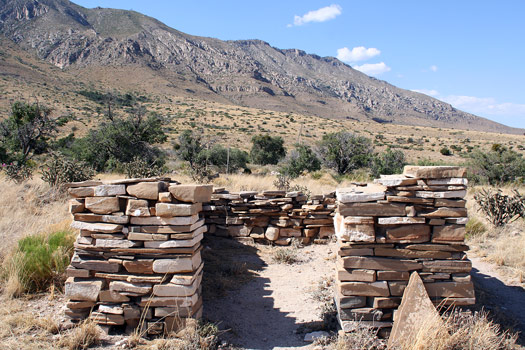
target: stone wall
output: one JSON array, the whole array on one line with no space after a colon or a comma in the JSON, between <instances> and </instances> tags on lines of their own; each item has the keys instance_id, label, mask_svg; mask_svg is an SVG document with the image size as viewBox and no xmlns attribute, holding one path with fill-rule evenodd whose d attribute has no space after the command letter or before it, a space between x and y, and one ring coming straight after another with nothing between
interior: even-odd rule
<instances>
[{"instance_id":1,"label":"stone wall","mask_svg":"<svg viewBox=\"0 0 525 350\"><path fill-rule=\"evenodd\" d=\"M210 233L218 236L233 237L242 241L265 240L273 242L278 245L289 245L292 239L297 239L306 244L331 237L334 233L333 220L335 208L335 192L323 195L314 195L309 198L301 192L265 191L260 193L247 191L231 193L219 187L212 195L211 201L203 206L203 210Z\"/></svg>"},{"instance_id":2,"label":"stone wall","mask_svg":"<svg viewBox=\"0 0 525 350\"><path fill-rule=\"evenodd\" d=\"M68 299L66 314L76 321L90 316L97 324L135 328L144 320L141 325L148 334L158 334L174 330L192 320L200 318L202 311L201 286L203 265L200 254L201 248L200 242L207 228L201 215L202 203L211 200L212 185L181 185L166 178L154 179L130 179L105 183L93 181L69 184L70 210L74 217L72 227L79 230L73 258L67 272L65 294Z\"/></svg>"},{"instance_id":3,"label":"stone wall","mask_svg":"<svg viewBox=\"0 0 525 350\"><path fill-rule=\"evenodd\" d=\"M339 244L337 263L337 286L336 299L340 324L344 331L349 332L355 329L358 321L381 329L382 334L388 335L392 321L412 271L418 272L432 301L437 305L471 305L476 301L470 275L471 265L464 252L469 248L464 244L465 226L468 219L464 199L467 187L464 168L454 167L422 167L406 166L403 175L382 176L372 185L337 190L338 204L334 222Z\"/></svg>"}]
</instances>

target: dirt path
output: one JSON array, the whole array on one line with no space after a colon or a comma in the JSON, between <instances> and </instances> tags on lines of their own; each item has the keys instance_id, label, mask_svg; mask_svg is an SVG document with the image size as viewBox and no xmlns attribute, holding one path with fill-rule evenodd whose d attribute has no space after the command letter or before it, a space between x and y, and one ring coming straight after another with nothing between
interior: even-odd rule
<instances>
[{"instance_id":1,"label":"dirt path","mask_svg":"<svg viewBox=\"0 0 525 350\"><path fill-rule=\"evenodd\" d=\"M316 289L319 282L324 276L333 276L333 270L335 245L313 245L298 249L298 257L303 261L292 265L280 264L273 261L271 250L267 247L260 247L257 256L261 264L261 269L252 280L237 290L228 292L224 297L207 301L204 317L212 321L220 321L220 329L229 330L224 336L228 341L237 346L249 349L311 349L311 345L304 342L304 333L319 324L321 320L320 302L314 300L311 293ZM254 256L241 256L240 259L254 259Z\"/></svg>"},{"instance_id":2,"label":"dirt path","mask_svg":"<svg viewBox=\"0 0 525 350\"><path fill-rule=\"evenodd\" d=\"M488 263L477 257L470 256L473 265L472 274L473 280L479 295L478 298L483 299L478 301L482 303L485 308L494 313L499 315L517 331L521 332L521 340L524 341L525 329L525 290L520 286L514 286L506 284L504 278L495 265Z\"/></svg>"}]
</instances>

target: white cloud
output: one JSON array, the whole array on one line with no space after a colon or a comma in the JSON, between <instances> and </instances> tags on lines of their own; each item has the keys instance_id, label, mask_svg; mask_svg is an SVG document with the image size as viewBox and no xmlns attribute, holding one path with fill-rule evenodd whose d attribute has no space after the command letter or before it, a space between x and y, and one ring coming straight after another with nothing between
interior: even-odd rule
<instances>
[{"instance_id":1,"label":"white cloud","mask_svg":"<svg viewBox=\"0 0 525 350\"><path fill-rule=\"evenodd\" d=\"M430 69L432 72L437 72L438 68L436 65L432 65L431 64Z\"/></svg>"},{"instance_id":2,"label":"white cloud","mask_svg":"<svg viewBox=\"0 0 525 350\"><path fill-rule=\"evenodd\" d=\"M351 50L346 47L341 48L337 50L337 58L344 62L353 62L365 60L369 59L378 55L382 52L376 48L366 48L363 46L358 46L360 47L355 47Z\"/></svg>"},{"instance_id":3,"label":"white cloud","mask_svg":"<svg viewBox=\"0 0 525 350\"><path fill-rule=\"evenodd\" d=\"M410 91L412 91L424 94L435 97L439 96L439 92L437 90L431 89L414 89Z\"/></svg>"},{"instance_id":4,"label":"white cloud","mask_svg":"<svg viewBox=\"0 0 525 350\"><path fill-rule=\"evenodd\" d=\"M379 63L371 64L367 63L359 66L357 65L353 66L353 68L362 72L368 75L376 76L389 71L392 69L383 62Z\"/></svg>"},{"instance_id":5,"label":"white cloud","mask_svg":"<svg viewBox=\"0 0 525 350\"><path fill-rule=\"evenodd\" d=\"M299 26L311 22L324 22L333 19L342 13L342 7L336 4L332 4L332 5L318 9L319 10L310 11L302 16L294 16L294 20L293 25ZM289 28L291 25L288 25Z\"/></svg>"}]
</instances>

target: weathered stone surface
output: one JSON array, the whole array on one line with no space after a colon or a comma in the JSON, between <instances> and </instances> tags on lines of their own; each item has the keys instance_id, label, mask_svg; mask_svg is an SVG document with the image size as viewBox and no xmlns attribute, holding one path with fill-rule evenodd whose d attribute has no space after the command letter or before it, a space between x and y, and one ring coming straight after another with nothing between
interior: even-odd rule
<instances>
[{"instance_id":1,"label":"weathered stone surface","mask_svg":"<svg viewBox=\"0 0 525 350\"><path fill-rule=\"evenodd\" d=\"M338 208L338 213L344 216L403 216L405 213L405 205L396 203L390 203L356 203L340 204Z\"/></svg>"},{"instance_id":2,"label":"weathered stone surface","mask_svg":"<svg viewBox=\"0 0 525 350\"><path fill-rule=\"evenodd\" d=\"M97 239L95 245L96 247L101 248L130 248L140 246L140 244L138 243L126 240L104 239Z\"/></svg>"},{"instance_id":3,"label":"weathered stone surface","mask_svg":"<svg viewBox=\"0 0 525 350\"><path fill-rule=\"evenodd\" d=\"M279 232L279 236L282 237L300 237L302 232L301 231L300 229L290 228L281 228Z\"/></svg>"},{"instance_id":4,"label":"weathered stone surface","mask_svg":"<svg viewBox=\"0 0 525 350\"><path fill-rule=\"evenodd\" d=\"M412 258L410 259L417 258L447 259L452 256L452 252L437 251L413 250L397 248L374 248L374 255L378 256L391 257Z\"/></svg>"},{"instance_id":5,"label":"weathered stone surface","mask_svg":"<svg viewBox=\"0 0 525 350\"><path fill-rule=\"evenodd\" d=\"M144 274L153 274L153 259L136 259L134 260L129 261L125 261L124 260L123 265L126 270L127 271L131 273Z\"/></svg>"},{"instance_id":6,"label":"weathered stone surface","mask_svg":"<svg viewBox=\"0 0 525 350\"><path fill-rule=\"evenodd\" d=\"M405 281L404 280L408 281L410 276L409 272L405 271L377 271L377 279L380 280L390 281L401 280Z\"/></svg>"},{"instance_id":7,"label":"weathered stone surface","mask_svg":"<svg viewBox=\"0 0 525 350\"><path fill-rule=\"evenodd\" d=\"M136 241L152 241L156 240L161 241L165 241L170 239L170 234L156 234L144 233L130 232L127 237L129 240ZM190 239L192 238L192 234L186 234L189 236L186 238Z\"/></svg>"},{"instance_id":8,"label":"weathered stone surface","mask_svg":"<svg viewBox=\"0 0 525 350\"><path fill-rule=\"evenodd\" d=\"M456 218L446 218L445 221L448 225L449 224L466 225L468 222L468 217L458 217Z\"/></svg>"},{"instance_id":9,"label":"weathered stone surface","mask_svg":"<svg viewBox=\"0 0 525 350\"><path fill-rule=\"evenodd\" d=\"M97 280L86 281L70 277L66 280L65 287L65 297L71 300L86 301L91 301L96 302L103 285L103 281Z\"/></svg>"},{"instance_id":10,"label":"weathered stone surface","mask_svg":"<svg viewBox=\"0 0 525 350\"><path fill-rule=\"evenodd\" d=\"M213 191L213 185L176 185L174 186L170 186L169 190L173 197L178 200L184 202L198 203L209 202Z\"/></svg>"},{"instance_id":11,"label":"weathered stone surface","mask_svg":"<svg viewBox=\"0 0 525 350\"><path fill-rule=\"evenodd\" d=\"M169 284L155 285L153 288L153 295L161 297L178 297L191 296L196 293L202 279L202 275L199 275L192 285L188 286Z\"/></svg>"},{"instance_id":12,"label":"weathered stone surface","mask_svg":"<svg viewBox=\"0 0 525 350\"><path fill-rule=\"evenodd\" d=\"M147 248L167 248L188 247L192 247L203 239L203 235L202 233L191 239L187 240L178 240L156 241L145 241L144 243L144 247Z\"/></svg>"},{"instance_id":13,"label":"weathered stone surface","mask_svg":"<svg viewBox=\"0 0 525 350\"><path fill-rule=\"evenodd\" d=\"M104 290L99 293L99 302L118 303L129 302L129 297L121 294L115 291L108 290Z\"/></svg>"},{"instance_id":14,"label":"weathered stone surface","mask_svg":"<svg viewBox=\"0 0 525 350\"><path fill-rule=\"evenodd\" d=\"M126 209L126 215L128 215L136 217L147 217L151 216L149 205L148 201L143 199L128 199Z\"/></svg>"},{"instance_id":15,"label":"weathered stone surface","mask_svg":"<svg viewBox=\"0 0 525 350\"><path fill-rule=\"evenodd\" d=\"M191 216L199 213L202 209L202 203L184 204L159 203L158 203L157 203L155 207L157 216L166 217L187 216Z\"/></svg>"},{"instance_id":16,"label":"weathered stone surface","mask_svg":"<svg viewBox=\"0 0 525 350\"><path fill-rule=\"evenodd\" d=\"M339 292L336 292L336 297L335 299L338 306L338 308L342 308L344 309L349 308L353 308L362 307L366 306L366 296L345 296Z\"/></svg>"},{"instance_id":17,"label":"weathered stone surface","mask_svg":"<svg viewBox=\"0 0 525 350\"><path fill-rule=\"evenodd\" d=\"M163 226L156 225L136 227L131 227L131 232L155 233L175 234L180 233L191 232L204 225L205 221L203 218L193 224L189 225L161 225Z\"/></svg>"},{"instance_id":18,"label":"weathered stone surface","mask_svg":"<svg viewBox=\"0 0 525 350\"><path fill-rule=\"evenodd\" d=\"M379 321L383 315L383 311L372 308L365 307L365 308L344 309L340 309L339 314L340 319L346 321L346 320L369 321Z\"/></svg>"},{"instance_id":19,"label":"weathered stone surface","mask_svg":"<svg viewBox=\"0 0 525 350\"><path fill-rule=\"evenodd\" d=\"M425 283L425 287L430 297L440 297L445 298L449 297L458 298L475 298L473 283L469 282L464 283L454 282L436 282L434 283Z\"/></svg>"},{"instance_id":20,"label":"weathered stone surface","mask_svg":"<svg viewBox=\"0 0 525 350\"><path fill-rule=\"evenodd\" d=\"M154 261L153 266L153 271L156 273L174 273L191 272L200 265L201 259L200 254L196 254L193 258L164 259L158 259Z\"/></svg>"},{"instance_id":21,"label":"weathered stone surface","mask_svg":"<svg viewBox=\"0 0 525 350\"><path fill-rule=\"evenodd\" d=\"M83 211L84 211L85 208L84 204L84 200L80 199L70 199L68 203L69 208L69 212L72 214L79 213Z\"/></svg>"},{"instance_id":22,"label":"weathered stone surface","mask_svg":"<svg viewBox=\"0 0 525 350\"><path fill-rule=\"evenodd\" d=\"M116 224L100 223L92 223L77 221L73 221L71 225L72 228L85 230L98 232L109 233L121 232L123 230L123 226L121 225Z\"/></svg>"},{"instance_id":23,"label":"weathered stone surface","mask_svg":"<svg viewBox=\"0 0 525 350\"><path fill-rule=\"evenodd\" d=\"M99 214L109 214L120 211L119 199L115 197L85 197L85 208L94 213Z\"/></svg>"},{"instance_id":24,"label":"weathered stone surface","mask_svg":"<svg viewBox=\"0 0 525 350\"><path fill-rule=\"evenodd\" d=\"M425 179L433 179L456 178L464 178L466 175L466 168L462 167L452 166L416 166L408 165L404 167L403 175L414 178Z\"/></svg>"},{"instance_id":25,"label":"weathered stone surface","mask_svg":"<svg viewBox=\"0 0 525 350\"><path fill-rule=\"evenodd\" d=\"M123 225L129 223L129 216L125 215L121 213L116 213L112 215L105 215L90 213L76 213L73 218L77 221L89 222L108 223Z\"/></svg>"},{"instance_id":26,"label":"weathered stone surface","mask_svg":"<svg viewBox=\"0 0 525 350\"><path fill-rule=\"evenodd\" d=\"M466 205L466 200L458 199L447 199L437 198L439 199L435 199L434 206L437 207L445 207L464 208Z\"/></svg>"},{"instance_id":27,"label":"weathered stone surface","mask_svg":"<svg viewBox=\"0 0 525 350\"><path fill-rule=\"evenodd\" d=\"M244 225L231 225L227 227L228 233L231 237L247 237L249 236L251 231L251 227Z\"/></svg>"},{"instance_id":28,"label":"weathered stone surface","mask_svg":"<svg viewBox=\"0 0 525 350\"><path fill-rule=\"evenodd\" d=\"M123 325L125 322L124 317L123 315L119 315L109 314L98 312L92 312L89 318L96 323L106 325Z\"/></svg>"},{"instance_id":29,"label":"weathered stone surface","mask_svg":"<svg viewBox=\"0 0 525 350\"><path fill-rule=\"evenodd\" d=\"M335 234L335 230L333 226L329 226L325 227L321 227L319 231L319 237L322 238L327 238L331 237Z\"/></svg>"},{"instance_id":30,"label":"weathered stone surface","mask_svg":"<svg viewBox=\"0 0 525 350\"><path fill-rule=\"evenodd\" d=\"M426 225L402 225L404 226L394 228L390 228L386 230L386 242L393 243L419 243L428 242L430 239L430 227Z\"/></svg>"},{"instance_id":31,"label":"weathered stone surface","mask_svg":"<svg viewBox=\"0 0 525 350\"><path fill-rule=\"evenodd\" d=\"M408 178L404 176L400 175L380 175L380 179L377 179L373 181L376 182L388 187L392 187L405 186L415 185L417 183L417 179L412 178Z\"/></svg>"},{"instance_id":32,"label":"weathered stone surface","mask_svg":"<svg viewBox=\"0 0 525 350\"><path fill-rule=\"evenodd\" d=\"M443 219L440 219L432 218L428 221L428 225L435 226L441 226L445 224L447 222Z\"/></svg>"},{"instance_id":33,"label":"weathered stone surface","mask_svg":"<svg viewBox=\"0 0 525 350\"><path fill-rule=\"evenodd\" d=\"M464 208L456 208L440 207L428 213L420 214L420 216L425 217L431 218L436 217L466 217L467 215L467 210Z\"/></svg>"},{"instance_id":34,"label":"weathered stone surface","mask_svg":"<svg viewBox=\"0 0 525 350\"><path fill-rule=\"evenodd\" d=\"M373 308L377 309L382 308L394 308L398 307L401 301L401 298L395 297L374 297L372 302Z\"/></svg>"},{"instance_id":35,"label":"weathered stone surface","mask_svg":"<svg viewBox=\"0 0 525 350\"><path fill-rule=\"evenodd\" d=\"M75 255L71 261L71 265L79 269L83 269L95 271L108 272L117 272L121 269L119 264L110 262L106 260L87 260L81 259Z\"/></svg>"},{"instance_id":36,"label":"weathered stone surface","mask_svg":"<svg viewBox=\"0 0 525 350\"><path fill-rule=\"evenodd\" d=\"M442 251L457 252L461 252L469 250L469 248L467 245L459 244L452 245L444 244L412 244L414 245L409 245L405 246L405 249L418 250L435 250Z\"/></svg>"},{"instance_id":37,"label":"weathered stone surface","mask_svg":"<svg viewBox=\"0 0 525 350\"><path fill-rule=\"evenodd\" d=\"M402 296L405 289L407 285L407 282L405 281L389 281L388 284L390 292L390 295L395 296Z\"/></svg>"},{"instance_id":38,"label":"weathered stone surface","mask_svg":"<svg viewBox=\"0 0 525 350\"><path fill-rule=\"evenodd\" d=\"M125 195L126 193L126 189L125 185L101 185L94 187L94 196L101 197L108 197L121 195Z\"/></svg>"},{"instance_id":39,"label":"weathered stone surface","mask_svg":"<svg viewBox=\"0 0 525 350\"><path fill-rule=\"evenodd\" d=\"M446 225L444 226L436 226L433 228L432 241L433 243L448 242L456 242L460 243L464 241L465 233L466 235L466 230L464 225Z\"/></svg>"},{"instance_id":40,"label":"weathered stone surface","mask_svg":"<svg viewBox=\"0 0 525 350\"><path fill-rule=\"evenodd\" d=\"M278 227L274 227L270 226L266 228L265 235L266 239L270 240L271 241L275 241L278 239L279 239L280 230Z\"/></svg>"},{"instance_id":41,"label":"weathered stone surface","mask_svg":"<svg viewBox=\"0 0 525 350\"><path fill-rule=\"evenodd\" d=\"M392 348L400 345L402 341L405 341L416 335L420 328L426 325L429 319L435 320L437 327L444 327L444 324L431 301L419 276L415 271L411 276L400 306L395 315L393 327L388 343L388 347Z\"/></svg>"},{"instance_id":42,"label":"weathered stone surface","mask_svg":"<svg viewBox=\"0 0 525 350\"><path fill-rule=\"evenodd\" d=\"M468 179L463 177L457 177L455 178L449 178L433 179L429 179L425 180L425 183L430 186L452 185L456 185L467 186L468 184Z\"/></svg>"},{"instance_id":43,"label":"weathered stone surface","mask_svg":"<svg viewBox=\"0 0 525 350\"><path fill-rule=\"evenodd\" d=\"M425 222L425 218L419 217L389 217L385 218L378 218L378 224L381 225L396 225L415 224L424 224Z\"/></svg>"},{"instance_id":44,"label":"weathered stone surface","mask_svg":"<svg viewBox=\"0 0 525 350\"><path fill-rule=\"evenodd\" d=\"M362 248L358 246L354 246L356 247L349 248L345 247L341 247L338 253L338 255L342 257L349 256L373 256L374 254L374 249L372 248Z\"/></svg>"},{"instance_id":45,"label":"weathered stone surface","mask_svg":"<svg viewBox=\"0 0 525 350\"><path fill-rule=\"evenodd\" d=\"M80 187L76 188L70 188L69 187L68 192L72 197L79 198L90 197L94 196L94 188L92 187Z\"/></svg>"},{"instance_id":46,"label":"weathered stone surface","mask_svg":"<svg viewBox=\"0 0 525 350\"><path fill-rule=\"evenodd\" d=\"M100 312L108 314L123 315L124 313L124 311L122 307L121 306L111 305L105 305L101 304L103 305L99 305L98 310Z\"/></svg>"},{"instance_id":47,"label":"weathered stone surface","mask_svg":"<svg viewBox=\"0 0 525 350\"><path fill-rule=\"evenodd\" d=\"M335 234L340 240L352 242L375 242L375 231L373 222L374 222L373 218L369 217L365 217L357 219L354 217L344 217L338 213L334 217L334 222Z\"/></svg>"},{"instance_id":48,"label":"weathered stone surface","mask_svg":"<svg viewBox=\"0 0 525 350\"><path fill-rule=\"evenodd\" d=\"M407 203L416 204L429 205L433 205L434 201L434 199L424 198L419 198L403 196L388 196L386 197L388 202L396 202Z\"/></svg>"},{"instance_id":49,"label":"weathered stone surface","mask_svg":"<svg viewBox=\"0 0 525 350\"><path fill-rule=\"evenodd\" d=\"M114 291L120 293L124 295L132 295L134 296L145 295L151 292L152 288L152 285L148 283L133 283L121 281L111 281L109 285L109 290Z\"/></svg>"},{"instance_id":50,"label":"weathered stone surface","mask_svg":"<svg viewBox=\"0 0 525 350\"><path fill-rule=\"evenodd\" d=\"M131 196L141 199L156 200L158 199L159 193L161 190L162 182L141 182L136 184L130 185L127 186L127 193Z\"/></svg>"},{"instance_id":51,"label":"weathered stone surface","mask_svg":"<svg viewBox=\"0 0 525 350\"><path fill-rule=\"evenodd\" d=\"M87 308L91 309L94 305L95 307L95 301L75 301L71 300L67 302L66 307L70 309L83 309Z\"/></svg>"},{"instance_id":52,"label":"weathered stone surface","mask_svg":"<svg viewBox=\"0 0 525 350\"><path fill-rule=\"evenodd\" d=\"M424 191L417 191L415 192L415 196L421 198L433 198L438 199L445 198L462 198L466 196L466 190L461 190L457 191L444 191L440 192Z\"/></svg>"},{"instance_id":53,"label":"weathered stone surface","mask_svg":"<svg viewBox=\"0 0 525 350\"><path fill-rule=\"evenodd\" d=\"M423 267L423 271L433 272L456 273L470 273L471 269L472 269L472 265L471 261L467 260L436 260L432 261L422 261Z\"/></svg>"},{"instance_id":54,"label":"weathered stone surface","mask_svg":"<svg viewBox=\"0 0 525 350\"><path fill-rule=\"evenodd\" d=\"M338 267L337 272L337 277L339 281L346 281L369 282L376 282L376 275L374 270L369 270L357 269L349 270L342 267Z\"/></svg>"},{"instance_id":55,"label":"weathered stone surface","mask_svg":"<svg viewBox=\"0 0 525 350\"><path fill-rule=\"evenodd\" d=\"M159 192L159 196L158 198L159 202L164 203L171 203L173 199L170 192Z\"/></svg>"},{"instance_id":56,"label":"weathered stone surface","mask_svg":"<svg viewBox=\"0 0 525 350\"><path fill-rule=\"evenodd\" d=\"M390 295L388 287L388 283L384 281L379 281L377 282L368 283L364 282L345 282L339 284L339 289L342 294L346 296L388 296Z\"/></svg>"},{"instance_id":57,"label":"weathered stone surface","mask_svg":"<svg viewBox=\"0 0 525 350\"><path fill-rule=\"evenodd\" d=\"M197 215L178 217L156 217L158 216L150 217L131 217L130 221L132 225L191 225L195 223L199 220L199 215L195 214Z\"/></svg>"},{"instance_id":58,"label":"weathered stone surface","mask_svg":"<svg viewBox=\"0 0 525 350\"><path fill-rule=\"evenodd\" d=\"M423 265L418 262L410 260L404 260L384 258L374 257L342 257L344 267L347 268L381 270L410 271L413 270L421 269Z\"/></svg>"},{"instance_id":59,"label":"weathered stone surface","mask_svg":"<svg viewBox=\"0 0 525 350\"><path fill-rule=\"evenodd\" d=\"M100 181L92 180L85 180L87 181L76 182L66 183L64 186L69 189L71 188L88 187L92 187L104 184Z\"/></svg>"},{"instance_id":60,"label":"weathered stone surface","mask_svg":"<svg viewBox=\"0 0 525 350\"><path fill-rule=\"evenodd\" d=\"M385 198L385 192L386 188L382 186L376 185L370 185L366 187L340 188L336 190L336 196L337 200L341 203L347 203L368 202L382 200Z\"/></svg>"}]
</instances>

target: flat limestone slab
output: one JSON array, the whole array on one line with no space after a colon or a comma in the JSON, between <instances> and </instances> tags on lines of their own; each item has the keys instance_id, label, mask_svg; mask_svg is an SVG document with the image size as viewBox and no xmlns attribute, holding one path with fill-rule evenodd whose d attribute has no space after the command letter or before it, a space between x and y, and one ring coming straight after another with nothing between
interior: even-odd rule
<instances>
[{"instance_id":1,"label":"flat limestone slab","mask_svg":"<svg viewBox=\"0 0 525 350\"><path fill-rule=\"evenodd\" d=\"M169 234L186 233L191 232L204 225L205 221L206 220L202 219L190 225L177 225L155 226L157 225L150 226L146 226L132 227L131 230L132 232L155 233L164 233Z\"/></svg>"},{"instance_id":2,"label":"flat limestone slab","mask_svg":"<svg viewBox=\"0 0 525 350\"><path fill-rule=\"evenodd\" d=\"M109 214L120 211L120 205L118 197L85 197L85 208L94 213L99 214Z\"/></svg>"},{"instance_id":3,"label":"flat limestone slab","mask_svg":"<svg viewBox=\"0 0 525 350\"><path fill-rule=\"evenodd\" d=\"M421 217L389 217L387 218L378 218L378 224L381 225L398 225L417 224L425 224L425 218Z\"/></svg>"},{"instance_id":4,"label":"flat limestone slab","mask_svg":"<svg viewBox=\"0 0 525 350\"><path fill-rule=\"evenodd\" d=\"M342 258L344 267L347 268L381 270L408 271L421 269L424 266L420 263L415 261L409 260L404 260L384 258L374 257L361 257L351 256Z\"/></svg>"},{"instance_id":5,"label":"flat limestone slab","mask_svg":"<svg viewBox=\"0 0 525 350\"><path fill-rule=\"evenodd\" d=\"M141 182L134 184L127 186L127 193L131 196L141 199L158 200L159 192L161 192L163 188L163 183L159 182Z\"/></svg>"},{"instance_id":6,"label":"flat limestone slab","mask_svg":"<svg viewBox=\"0 0 525 350\"><path fill-rule=\"evenodd\" d=\"M458 198L460 199L465 197L467 192L465 191L467 190L459 190L457 191L442 191L438 192L428 191L417 191L415 192L415 196L421 198L433 198L438 199L445 198L443 199L454 198Z\"/></svg>"},{"instance_id":7,"label":"flat limestone slab","mask_svg":"<svg viewBox=\"0 0 525 350\"><path fill-rule=\"evenodd\" d=\"M191 216L173 217L159 217L155 216L151 217L132 217L129 222L133 225L191 225L195 223L199 220L199 216L200 215L196 214Z\"/></svg>"},{"instance_id":8,"label":"flat limestone slab","mask_svg":"<svg viewBox=\"0 0 525 350\"><path fill-rule=\"evenodd\" d=\"M349 282L339 283L339 289L342 294L346 296L365 296L369 297L376 296L390 296L388 285L387 281L380 281L376 282L369 283L363 282Z\"/></svg>"},{"instance_id":9,"label":"flat limestone slab","mask_svg":"<svg viewBox=\"0 0 525 350\"><path fill-rule=\"evenodd\" d=\"M401 216L405 215L405 205L396 203L348 203L346 204L339 204L338 208L338 212L344 216Z\"/></svg>"},{"instance_id":10,"label":"flat limestone slab","mask_svg":"<svg viewBox=\"0 0 525 350\"><path fill-rule=\"evenodd\" d=\"M445 298L449 297L454 298L475 298L474 288L472 282L461 283L459 282L437 282L433 283L426 283L425 287L430 297L438 297Z\"/></svg>"},{"instance_id":11,"label":"flat limestone slab","mask_svg":"<svg viewBox=\"0 0 525 350\"><path fill-rule=\"evenodd\" d=\"M365 187L360 187L340 188L336 190L336 196L337 200L341 203L373 202L372 201L382 200L385 198L385 194L386 188L380 185L369 185Z\"/></svg>"},{"instance_id":12,"label":"flat limestone slab","mask_svg":"<svg viewBox=\"0 0 525 350\"><path fill-rule=\"evenodd\" d=\"M203 235L202 233L197 236L189 240L178 240L156 241L148 241L144 242L144 247L147 248L169 248L188 247L192 247L203 239Z\"/></svg>"},{"instance_id":13,"label":"flat limestone slab","mask_svg":"<svg viewBox=\"0 0 525 350\"><path fill-rule=\"evenodd\" d=\"M90 281L86 281L78 280L70 276L65 283L65 295L68 299L72 300L85 301L91 301L96 302L98 298L99 293L102 288L103 282L99 280Z\"/></svg>"},{"instance_id":14,"label":"flat limestone slab","mask_svg":"<svg viewBox=\"0 0 525 350\"><path fill-rule=\"evenodd\" d=\"M380 175L380 179L378 179L374 180L374 182L382 184L384 186L389 187L408 186L417 184L417 179L411 178L406 177L401 175Z\"/></svg>"},{"instance_id":15,"label":"flat limestone slab","mask_svg":"<svg viewBox=\"0 0 525 350\"><path fill-rule=\"evenodd\" d=\"M89 213L75 213L73 218L77 221L89 222L106 223L119 224L121 225L129 223L129 216L125 215L105 215Z\"/></svg>"},{"instance_id":16,"label":"flat limestone slab","mask_svg":"<svg viewBox=\"0 0 525 350\"><path fill-rule=\"evenodd\" d=\"M422 179L432 179L455 178L464 178L466 175L466 168L462 167L454 166L414 166L408 165L404 167L403 175L407 177L417 178Z\"/></svg>"},{"instance_id":17,"label":"flat limestone slab","mask_svg":"<svg viewBox=\"0 0 525 350\"><path fill-rule=\"evenodd\" d=\"M202 274L199 274L198 278L192 284L188 286L169 284L155 285L153 288L153 295L161 297L181 297L190 296L196 293L198 288L200 285L202 278Z\"/></svg>"},{"instance_id":18,"label":"flat limestone slab","mask_svg":"<svg viewBox=\"0 0 525 350\"><path fill-rule=\"evenodd\" d=\"M445 329L443 322L439 314L436 310L429 297L422 281L417 272L412 272L407 288L405 290L400 306L395 315L393 327L388 343L388 349L400 345L404 341L409 341L416 335L420 328L424 326L424 321L430 318L435 321L435 326L441 329ZM444 336L449 334L444 330Z\"/></svg>"},{"instance_id":19,"label":"flat limestone slab","mask_svg":"<svg viewBox=\"0 0 525 350\"><path fill-rule=\"evenodd\" d=\"M71 227L77 229L92 231L98 232L109 233L121 232L123 230L123 226L118 224L100 223L91 223L78 221L74 221L71 223Z\"/></svg>"},{"instance_id":20,"label":"flat limestone slab","mask_svg":"<svg viewBox=\"0 0 525 350\"><path fill-rule=\"evenodd\" d=\"M192 216L199 213L202 209L202 203L184 204L161 203L157 203L155 207L157 216L164 217Z\"/></svg>"},{"instance_id":21,"label":"flat limestone slab","mask_svg":"<svg viewBox=\"0 0 525 350\"><path fill-rule=\"evenodd\" d=\"M466 230L464 225L460 225L452 224L453 225L437 226L433 228L432 243L448 242L452 242L463 243L466 234Z\"/></svg>"},{"instance_id":22,"label":"flat limestone slab","mask_svg":"<svg viewBox=\"0 0 525 350\"><path fill-rule=\"evenodd\" d=\"M167 259L158 259L153 262L153 271L156 273L185 273L194 271L202 263L200 252L197 253L190 258Z\"/></svg>"},{"instance_id":23,"label":"flat limestone slab","mask_svg":"<svg viewBox=\"0 0 525 350\"><path fill-rule=\"evenodd\" d=\"M210 202L213 189L213 185L169 185L169 191L175 199L183 202L200 203L206 202Z\"/></svg>"},{"instance_id":24,"label":"flat limestone slab","mask_svg":"<svg viewBox=\"0 0 525 350\"><path fill-rule=\"evenodd\" d=\"M121 195L125 195L126 193L126 189L125 185L101 185L94 187L94 196L100 197L108 197Z\"/></svg>"}]
</instances>

